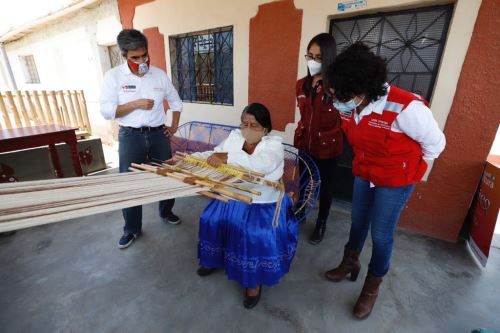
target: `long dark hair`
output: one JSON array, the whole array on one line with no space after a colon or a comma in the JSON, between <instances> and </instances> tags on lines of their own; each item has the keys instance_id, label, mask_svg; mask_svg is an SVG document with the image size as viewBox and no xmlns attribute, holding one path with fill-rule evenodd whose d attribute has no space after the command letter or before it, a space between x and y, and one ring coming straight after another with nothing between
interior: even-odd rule
<instances>
[{"instance_id":1,"label":"long dark hair","mask_svg":"<svg viewBox=\"0 0 500 333\"><path fill-rule=\"evenodd\" d=\"M253 115L258 123L267 130L267 133L271 132L272 128L271 118L270 113L266 106L260 103L252 103L247 106L243 109L242 115L246 113L246 114Z\"/></svg>"},{"instance_id":2,"label":"long dark hair","mask_svg":"<svg viewBox=\"0 0 500 333\"><path fill-rule=\"evenodd\" d=\"M387 93L387 88L384 86L387 81L387 68L386 61L381 57L376 55L370 51L369 47L361 42L356 42L339 54L333 64L329 67L325 76L327 79L324 85L325 89L333 88L335 92L335 97L341 101L349 100L357 95L365 95L370 101L374 101Z\"/></svg>"},{"instance_id":3,"label":"long dark hair","mask_svg":"<svg viewBox=\"0 0 500 333\"><path fill-rule=\"evenodd\" d=\"M334 62L337 54L337 49L335 40L333 36L327 33L320 33L311 39L307 46L307 53L313 44L315 44L319 46L321 52L322 62L322 67L321 71L323 79L325 78L326 71L330 65ZM307 68L307 76L302 89L305 95L308 96L311 90L312 86L312 76Z\"/></svg>"}]
</instances>

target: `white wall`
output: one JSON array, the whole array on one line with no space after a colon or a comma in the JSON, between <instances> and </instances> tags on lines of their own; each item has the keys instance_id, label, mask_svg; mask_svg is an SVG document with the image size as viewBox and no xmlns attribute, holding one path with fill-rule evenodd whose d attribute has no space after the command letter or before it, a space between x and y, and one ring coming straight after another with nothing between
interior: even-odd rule
<instances>
[{"instance_id":1,"label":"white wall","mask_svg":"<svg viewBox=\"0 0 500 333\"><path fill-rule=\"evenodd\" d=\"M250 0L246 1L234 1L228 0L206 1L187 0L167 1L158 0L154 2L139 6L136 10L133 26L139 29L157 26L165 38L167 64L168 72L170 71L168 36L229 25L234 25L234 59L234 107L189 103L185 103L185 110L181 118L181 123L196 120L235 125L239 120L239 111L247 104L248 96L249 19L257 14L258 5L269 1ZM439 124L443 129L452 104L458 80L473 30L481 0L457 0L449 29L448 36L435 86L432 102L432 109ZM433 0L368 0L365 8L341 12L337 10L338 1L324 0L294 0L295 7L303 10L302 33L301 44L298 60L298 79L306 74L306 63L303 57L308 41L315 35L321 32L328 32L330 19L360 15L382 11L390 11L446 4L451 1ZM290 142L299 117L298 110L296 110L295 123L287 125L284 135L286 141Z\"/></svg>"},{"instance_id":2,"label":"white wall","mask_svg":"<svg viewBox=\"0 0 500 333\"><path fill-rule=\"evenodd\" d=\"M103 119L99 112L98 104L102 79L105 70L110 68L109 59L106 54L107 50L102 45L114 44L117 35L121 28L116 0L105 0L93 9L83 10L62 19L58 22L42 28L18 40L5 45L6 50L16 81L19 90L49 90L84 89L93 133L101 137L107 142L112 142L111 124ZM19 56L32 54L34 57L40 79L40 84L26 84Z\"/></svg>"},{"instance_id":3,"label":"white wall","mask_svg":"<svg viewBox=\"0 0 500 333\"><path fill-rule=\"evenodd\" d=\"M134 21L134 28L141 29L158 26L160 33L164 34L166 51L167 71L170 77L171 70L169 43L168 36L233 25L233 56L234 106L227 106L192 103L184 103L184 110L181 116L181 123L197 120L232 125L239 125L241 112L248 102L249 41L249 23L251 18L257 14L258 5L270 1L260 0L248 0L242 1L226 0L210 1L189 0L175 1L157 1L136 7Z\"/></svg>"}]
</instances>

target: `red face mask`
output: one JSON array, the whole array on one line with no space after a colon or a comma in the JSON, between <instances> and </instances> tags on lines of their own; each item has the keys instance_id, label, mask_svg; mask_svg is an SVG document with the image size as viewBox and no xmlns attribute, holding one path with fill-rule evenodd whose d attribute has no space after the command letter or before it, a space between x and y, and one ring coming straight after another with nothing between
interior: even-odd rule
<instances>
[{"instance_id":1,"label":"red face mask","mask_svg":"<svg viewBox=\"0 0 500 333\"><path fill-rule=\"evenodd\" d=\"M148 57L146 62L136 63L129 59L127 61L129 68L134 72L138 73L139 75L143 75L147 73L149 69L150 64L150 60L149 57Z\"/></svg>"}]
</instances>

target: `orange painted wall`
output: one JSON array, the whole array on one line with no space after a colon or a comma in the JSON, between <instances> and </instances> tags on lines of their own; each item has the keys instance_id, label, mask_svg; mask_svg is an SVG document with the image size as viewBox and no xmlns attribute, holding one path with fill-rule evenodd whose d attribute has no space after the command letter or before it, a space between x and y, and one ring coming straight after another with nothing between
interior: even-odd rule
<instances>
[{"instance_id":1,"label":"orange painted wall","mask_svg":"<svg viewBox=\"0 0 500 333\"><path fill-rule=\"evenodd\" d=\"M118 0L118 7L120 15L121 22L124 29L129 29L133 28L133 20L135 13L135 8L140 5L154 1L155 0Z\"/></svg>"},{"instance_id":2,"label":"orange painted wall","mask_svg":"<svg viewBox=\"0 0 500 333\"><path fill-rule=\"evenodd\" d=\"M283 0L260 5L257 15L250 20L249 59L249 102L260 102L268 107L272 115L273 129L284 131L286 123L294 123L295 107L295 84L297 76L298 65L297 60L299 55L302 21L302 10L296 9L292 0Z\"/></svg>"},{"instance_id":3,"label":"orange painted wall","mask_svg":"<svg viewBox=\"0 0 500 333\"><path fill-rule=\"evenodd\" d=\"M401 218L401 226L416 232L451 241L456 241L477 187L492 143L500 121L500 108L498 88L500 73L500 58L498 54L500 47L500 7L497 0L483 0L480 9L464 64L462 69L453 103L445 128L447 143L446 149L435 163L428 181L418 185Z\"/></svg>"}]
</instances>

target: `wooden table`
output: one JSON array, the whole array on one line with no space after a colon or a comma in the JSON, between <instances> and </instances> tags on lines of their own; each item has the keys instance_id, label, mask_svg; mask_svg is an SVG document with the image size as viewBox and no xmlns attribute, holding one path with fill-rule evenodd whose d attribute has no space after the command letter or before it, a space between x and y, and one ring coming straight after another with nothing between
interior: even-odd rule
<instances>
[{"instance_id":1,"label":"wooden table","mask_svg":"<svg viewBox=\"0 0 500 333\"><path fill-rule=\"evenodd\" d=\"M50 125L43 125L31 127L8 129L0 129L0 153L17 150L31 148L48 145L50 156L54 166L56 177L62 178L63 174L60 161L54 144L63 142L67 143L70 149L74 169L77 176L82 176L82 171L77 150L77 141L75 133L76 128L52 124Z\"/></svg>"}]
</instances>

